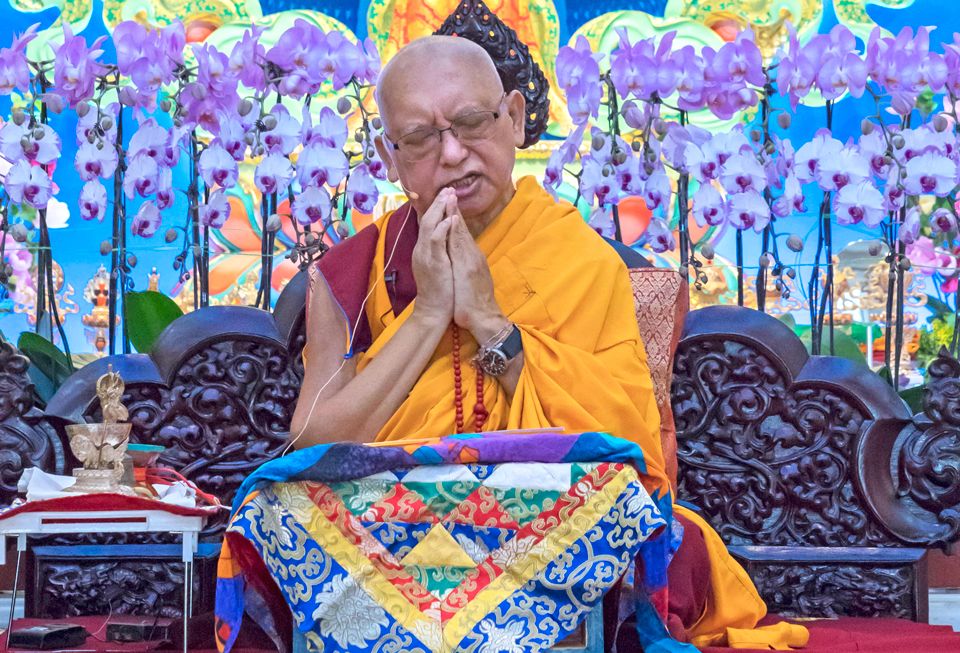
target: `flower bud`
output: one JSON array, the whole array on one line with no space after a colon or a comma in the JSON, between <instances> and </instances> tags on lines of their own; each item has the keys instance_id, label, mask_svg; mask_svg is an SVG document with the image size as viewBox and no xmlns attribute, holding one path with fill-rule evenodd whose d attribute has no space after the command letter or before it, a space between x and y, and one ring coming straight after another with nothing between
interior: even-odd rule
<instances>
[{"instance_id":1,"label":"flower bud","mask_svg":"<svg viewBox=\"0 0 960 653\"><path fill-rule=\"evenodd\" d=\"M249 99L245 98L240 100L237 107L238 114L242 117L248 115L253 108L253 103Z\"/></svg>"},{"instance_id":2,"label":"flower bud","mask_svg":"<svg viewBox=\"0 0 960 653\"><path fill-rule=\"evenodd\" d=\"M170 243L174 242L177 238L177 233L176 229L171 228L166 231L165 236L165 242Z\"/></svg>"},{"instance_id":3,"label":"flower bud","mask_svg":"<svg viewBox=\"0 0 960 653\"><path fill-rule=\"evenodd\" d=\"M169 112L172 107L172 103L168 98L164 98L164 99L160 101L159 106L162 112Z\"/></svg>"},{"instance_id":4,"label":"flower bud","mask_svg":"<svg viewBox=\"0 0 960 653\"><path fill-rule=\"evenodd\" d=\"M784 273L788 278L793 279L796 277L796 271L793 267L789 267L784 270Z\"/></svg>"},{"instance_id":5,"label":"flower bud","mask_svg":"<svg viewBox=\"0 0 960 653\"><path fill-rule=\"evenodd\" d=\"M253 132L246 132L243 138L244 142L249 146L251 146L254 144L256 137Z\"/></svg>"},{"instance_id":6,"label":"flower bud","mask_svg":"<svg viewBox=\"0 0 960 653\"><path fill-rule=\"evenodd\" d=\"M860 127L861 132L863 135L867 135L871 134L874 130L875 126L873 122L868 118L864 118L861 122Z\"/></svg>"},{"instance_id":7,"label":"flower bud","mask_svg":"<svg viewBox=\"0 0 960 653\"><path fill-rule=\"evenodd\" d=\"M374 148L373 147L369 147L366 151L365 155L367 159L372 159L375 157L376 153Z\"/></svg>"},{"instance_id":8,"label":"flower bud","mask_svg":"<svg viewBox=\"0 0 960 653\"><path fill-rule=\"evenodd\" d=\"M788 237L786 245L792 251L797 252L802 252L804 245L802 238L795 234L793 234Z\"/></svg>"},{"instance_id":9,"label":"flower bud","mask_svg":"<svg viewBox=\"0 0 960 653\"><path fill-rule=\"evenodd\" d=\"M934 117L933 122L934 129L938 132L942 132L946 130L949 126L949 122L943 114L939 114Z\"/></svg>"},{"instance_id":10,"label":"flower bud","mask_svg":"<svg viewBox=\"0 0 960 653\"><path fill-rule=\"evenodd\" d=\"M22 243L26 241L28 237L28 233L25 225L21 224L15 224L10 228L9 232L10 234L16 242Z\"/></svg>"},{"instance_id":11,"label":"flower bud","mask_svg":"<svg viewBox=\"0 0 960 653\"><path fill-rule=\"evenodd\" d=\"M41 126L36 128L32 130L32 135L35 141L40 141L45 137L46 133L45 129Z\"/></svg>"},{"instance_id":12,"label":"flower bud","mask_svg":"<svg viewBox=\"0 0 960 653\"><path fill-rule=\"evenodd\" d=\"M342 116L350 112L352 108L352 103L348 97L340 97L337 102L337 110Z\"/></svg>"},{"instance_id":13,"label":"flower bud","mask_svg":"<svg viewBox=\"0 0 960 653\"><path fill-rule=\"evenodd\" d=\"M705 243L700 246L700 251L704 258L708 260L712 260L715 255L715 250L713 245L709 243Z\"/></svg>"},{"instance_id":14,"label":"flower bud","mask_svg":"<svg viewBox=\"0 0 960 653\"><path fill-rule=\"evenodd\" d=\"M206 87L199 83L190 84L189 89L191 93L195 99L200 100L204 99L207 95L207 91Z\"/></svg>"},{"instance_id":15,"label":"flower bud","mask_svg":"<svg viewBox=\"0 0 960 653\"><path fill-rule=\"evenodd\" d=\"M111 253L112 249L112 245L110 241L105 240L100 243L100 251L101 255L105 256Z\"/></svg>"},{"instance_id":16,"label":"flower bud","mask_svg":"<svg viewBox=\"0 0 960 653\"><path fill-rule=\"evenodd\" d=\"M608 163L609 164L604 164L601 171L602 175L606 177L612 175L614 171L612 166Z\"/></svg>"},{"instance_id":17,"label":"flower bud","mask_svg":"<svg viewBox=\"0 0 960 653\"><path fill-rule=\"evenodd\" d=\"M127 261L128 265L132 268L136 267L138 260L135 254L130 254L127 259Z\"/></svg>"},{"instance_id":18,"label":"flower bud","mask_svg":"<svg viewBox=\"0 0 960 653\"><path fill-rule=\"evenodd\" d=\"M612 154L612 160L614 164L618 166L622 165L626 162L627 158L627 154L621 149L617 147Z\"/></svg>"},{"instance_id":19,"label":"flower bud","mask_svg":"<svg viewBox=\"0 0 960 653\"><path fill-rule=\"evenodd\" d=\"M86 139L90 144L94 143L97 138L97 133L93 130L88 130L86 134Z\"/></svg>"},{"instance_id":20,"label":"flower bud","mask_svg":"<svg viewBox=\"0 0 960 653\"><path fill-rule=\"evenodd\" d=\"M363 130L358 128L357 130L356 128L354 135L354 139L357 143L361 143L363 142L365 137L364 134Z\"/></svg>"},{"instance_id":21,"label":"flower bud","mask_svg":"<svg viewBox=\"0 0 960 653\"><path fill-rule=\"evenodd\" d=\"M195 244L190 248L194 258L200 258L202 255L202 249L200 245Z\"/></svg>"},{"instance_id":22,"label":"flower bud","mask_svg":"<svg viewBox=\"0 0 960 653\"><path fill-rule=\"evenodd\" d=\"M104 116L101 120L99 124L100 128L106 132L112 128L114 123L112 118L109 116Z\"/></svg>"},{"instance_id":23,"label":"flower bud","mask_svg":"<svg viewBox=\"0 0 960 653\"><path fill-rule=\"evenodd\" d=\"M281 221L280 216L274 213L269 216L266 222L265 227L265 231L272 233L279 231L281 227Z\"/></svg>"},{"instance_id":24,"label":"flower bud","mask_svg":"<svg viewBox=\"0 0 960 653\"><path fill-rule=\"evenodd\" d=\"M15 107L12 112L12 119L14 123L18 126L22 126L26 119L26 115L21 107Z\"/></svg>"},{"instance_id":25,"label":"flower bud","mask_svg":"<svg viewBox=\"0 0 960 653\"><path fill-rule=\"evenodd\" d=\"M773 258L767 253L763 253L759 259L759 263L760 267L764 268L768 268L773 262Z\"/></svg>"},{"instance_id":26,"label":"flower bud","mask_svg":"<svg viewBox=\"0 0 960 653\"><path fill-rule=\"evenodd\" d=\"M783 112L778 115L777 120L778 125L783 129L789 129L792 121L791 117L789 113Z\"/></svg>"},{"instance_id":27,"label":"flower bud","mask_svg":"<svg viewBox=\"0 0 960 653\"><path fill-rule=\"evenodd\" d=\"M902 149L905 145L905 141L904 137L900 134L895 134L891 140L894 148L898 149Z\"/></svg>"},{"instance_id":28,"label":"flower bud","mask_svg":"<svg viewBox=\"0 0 960 653\"><path fill-rule=\"evenodd\" d=\"M591 141L591 145L593 150L599 150L603 148L605 140L600 134L594 134Z\"/></svg>"},{"instance_id":29,"label":"flower bud","mask_svg":"<svg viewBox=\"0 0 960 653\"><path fill-rule=\"evenodd\" d=\"M21 137L20 141L20 145L24 152L26 152L30 150L32 146L32 142L29 136L25 136Z\"/></svg>"},{"instance_id":30,"label":"flower bud","mask_svg":"<svg viewBox=\"0 0 960 653\"><path fill-rule=\"evenodd\" d=\"M304 237L305 244L309 246L312 245L316 242L317 238L315 234L311 232L307 232Z\"/></svg>"},{"instance_id":31,"label":"flower bud","mask_svg":"<svg viewBox=\"0 0 960 653\"><path fill-rule=\"evenodd\" d=\"M661 137L665 135L668 131L668 127L667 122L660 118L658 118L652 122L652 128L655 134Z\"/></svg>"},{"instance_id":32,"label":"flower bud","mask_svg":"<svg viewBox=\"0 0 960 653\"><path fill-rule=\"evenodd\" d=\"M899 268L903 271L909 271L912 266L910 259L905 256L899 261Z\"/></svg>"},{"instance_id":33,"label":"flower bud","mask_svg":"<svg viewBox=\"0 0 960 653\"><path fill-rule=\"evenodd\" d=\"M338 235L341 239L345 239L349 237L349 228L344 224L342 223L337 226L336 230Z\"/></svg>"},{"instance_id":34,"label":"flower bud","mask_svg":"<svg viewBox=\"0 0 960 653\"><path fill-rule=\"evenodd\" d=\"M642 148L642 142L638 140L635 140L631 142L631 147L634 152L639 152Z\"/></svg>"},{"instance_id":35,"label":"flower bud","mask_svg":"<svg viewBox=\"0 0 960 653\"><path fill-rule=\"evenodd\" d=\"M776 150L775 144L771 141L766 143L764 147L764 151L769 155L773 155Z\"/></svg>"},{"instance_id":36,"label":"flower bud","mask_svg":"<svg viewBox=\"0 0 960 653\"><path fill-rule=\"evenodd\" d=\"M90 104L86 102L81 102L76 106L75 110L79 118L84 118L89 112L91 108Z\"/></svg>"},{"instance_id":37,"label":"flower bud","mask_svg":"<svg viewBox=\"0 0 960 653\"><path fill-rule=\"evenodd\" d=\"M871 256L877 256L881 253L882 249L881 244L876 242L870 244L868 248L868 254Z\"/></svg>"},{"instance_id":38,"label":"flower bud","mask_svg":"<svg viewBox=\"0 0 960 653\"><path fill-rule=\"evenodd\" d=\"M262 156L265 152L265 148L263 144L257 144L253 149L254 156Z\"/></svg>"},{"instance_id":39,"label":"flower bud","mask_svg":"<svg viewBox=\"0 0 960 653\"><path fill-rule=\"evenodd\" d=\"M137 104L137 96L133 88L128 86L125 86L118 90L118 99L121 104L125 106L132 107Z\"/></svg>"},{"instance_id":40,"label":"flower bud","mask_svg":"<svg viewBox=\"0 0 960 653\"><path fill-rule=\"evenodd\" d=\"M46 93L41 96L49 112L56 114L60 114L64 108L65 104L62 96L55 93Z\"/></svg>"},{"instance_id":41,"label":"flower bud","mask_svg":"<svg viewBox=\"0 0 960 653\"><path fill-rule=\"evenodd\" d=\"M757 129L752 129L750 132L750 137L753 142L760 142L762 137L762 133Z\"/></svg>"},{"instance_id":42,"label":"flower bud","mask_svg":"<svg viewBox=\"0 0 960 653\"><path fill-rule=\"evenodd\" d=\"M374 117L371 121L371 123L372 127L376 130L380 130L383 126L382 121L379 117Z\"/></svg>"},{"instance_id":43,"label":"flower bud","mask_svg":"<svg viewBox=\"0 0 960 653\"><path fill-rule=\"evenodd\" d=\"M270 131L274 129L277 125L277 120L275 116L271 114L266 114L260 122L264 131Z\"/></svg>"}]
</instances>

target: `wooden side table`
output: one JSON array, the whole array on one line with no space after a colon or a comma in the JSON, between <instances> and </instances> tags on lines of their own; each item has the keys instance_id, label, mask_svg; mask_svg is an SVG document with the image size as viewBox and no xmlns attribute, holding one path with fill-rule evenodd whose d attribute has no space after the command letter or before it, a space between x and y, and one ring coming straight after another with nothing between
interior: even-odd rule
<instances>
[{"instance_id":1,"label":"wooden side table","mask_svg":"<svg viewBox=\"0 0 960 653\"><path fill-rule=\"evenodd\" d=\"M182 560L184 564L184 595L183 652L187 653L189 615L192 611L192 595L194 568L194 556L197 548L198 536L204 525L206 518L200 515L181 515L161 510L82 510L78 511L46 511L22 512L5 517L0 513L0 566L6 562L6 537L17 538L17 558L13 590L7 625L6 643L9 647L16 602L16 590L20 574L22 555L26 550L28 536L42 536L56 534L121 533L163 532L182 535Z\"/></svg>"}]
</instances>

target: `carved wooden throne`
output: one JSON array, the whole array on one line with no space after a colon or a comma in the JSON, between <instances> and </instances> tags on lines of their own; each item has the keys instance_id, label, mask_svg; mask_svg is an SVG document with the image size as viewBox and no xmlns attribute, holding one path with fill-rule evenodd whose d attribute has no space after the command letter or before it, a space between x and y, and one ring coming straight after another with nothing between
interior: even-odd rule
<instances>
[{"instance_id":1,"label":"carved wooden throne","mask_svg":"<svg viewBox=\"0 0 960 653\"><path fill-rule=\"evenodd\" d=\"M679 497L698 508L742 560L774 613L808 616L894 616L926 620L925 550L957 542L960 526L960 362L943 356L932 365L922 413L912 416L897 395L872 372L843 359L808 356L799 340L778 320L747 308L711 307L688 313L674 360L671 403L676 419ZM0 503L11 502L20 470L33 465L61 474L72 466L62 428L66 423L99 418L94 382L110 363L128 381L124 401L130 406L134 440L168 446L162 460L228 503L244 476L282 450L302 375L304 279L298 275L284 291L273 314L249 307L209 307L181 317L166 330L150 353L103 358L75 374L41 413L31 402L25 360L8 344L0 347L0 457ZM28 614L49 617L113 613L180 615L181 566L174 548L161 538L139 539L117 536L89 539L89 543L110 544L67 559L55 539L35 548L28 591ZM197 580L195 611L211 607L212 575L221 521L207 529L207 563Z\"/></svg>"}]
</instances>

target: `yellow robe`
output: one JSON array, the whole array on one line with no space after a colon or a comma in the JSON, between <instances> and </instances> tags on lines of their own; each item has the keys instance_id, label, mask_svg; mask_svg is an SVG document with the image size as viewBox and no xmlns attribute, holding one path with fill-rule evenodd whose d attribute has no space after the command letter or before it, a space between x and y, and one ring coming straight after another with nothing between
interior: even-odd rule
<instances>
[{"instance_id":1,"label":"yellow robe","mask_svg":"<svg viewBox=\"0 0 960 653\"><path fill-rule=\"evenodd\" d=\"M519 181L515 197L477 239L478 246L487 258L500 308L522 331L524 363L512 402L495 379L484 379L484 402L490 414L483 430L563 427L567 432L602 431L639 443L645 455L648 491L662 495L669 489L659 435L660 421L644 349L636 321L628 273L618 255L584 221L571 204L556 202L531 176ZM731 557L717 535L704 521L686 511L681 511L703 528L711 560L712 593L708 598L708 609L690 632L703 643L724 641L727 627L752 629L767 610L746 573ZM377 441L434 438L455 432L452 339L449 331L405 401L377 435ZM358 373L368 364L411 313L416 300L394 317L383 276L386 224L395 214L384 218L370 275L373 292L365 308L373 339L371 347L358 358ZM475 401L475 371L471 365L462 365L466 430L472 429L472 411ZM461 361L470 361L478 344L462 330Z\"/></svg>"}]
</instances>

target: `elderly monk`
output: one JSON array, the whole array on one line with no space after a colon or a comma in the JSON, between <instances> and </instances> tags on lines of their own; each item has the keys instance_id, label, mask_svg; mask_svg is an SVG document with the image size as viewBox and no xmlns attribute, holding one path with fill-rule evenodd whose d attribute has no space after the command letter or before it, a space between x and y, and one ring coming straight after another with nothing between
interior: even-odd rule
<instances>
[{"instance_id":1,"label":"elderly monk","mask_svg":"<svg viewBox=\"0 0 960 653\"><path fill-rule=\"evenodd\" d=\"M431 36L406 45L383 69L377 91L385 135L376 142L391 181L401 183L411 201L326 254L313 272L308 309L305 379L291 428L298 446L348 439L363 442L439 437L454 432L559 427L572 431L600 430L638 442L646 455L648 490L656 497L669 492L659 435L659 418L626 270L615 251L587 226L571 204L557 202L530 177L512 182L516 147L524 143L525 99L517 90L505 92L492 60L481 47L464 38ZM678 551L670 575L680 559L701 561L687 566L677 596L700 594L699 604L671 605L671 630L700 644L724 636L726 627L752 628L766 610L746 574L728 554L716 534L700 519L685 512L688 539L699 539L699 546ZM347 332L342 346L330 335Z\"/></svg>"}]
</instances>

